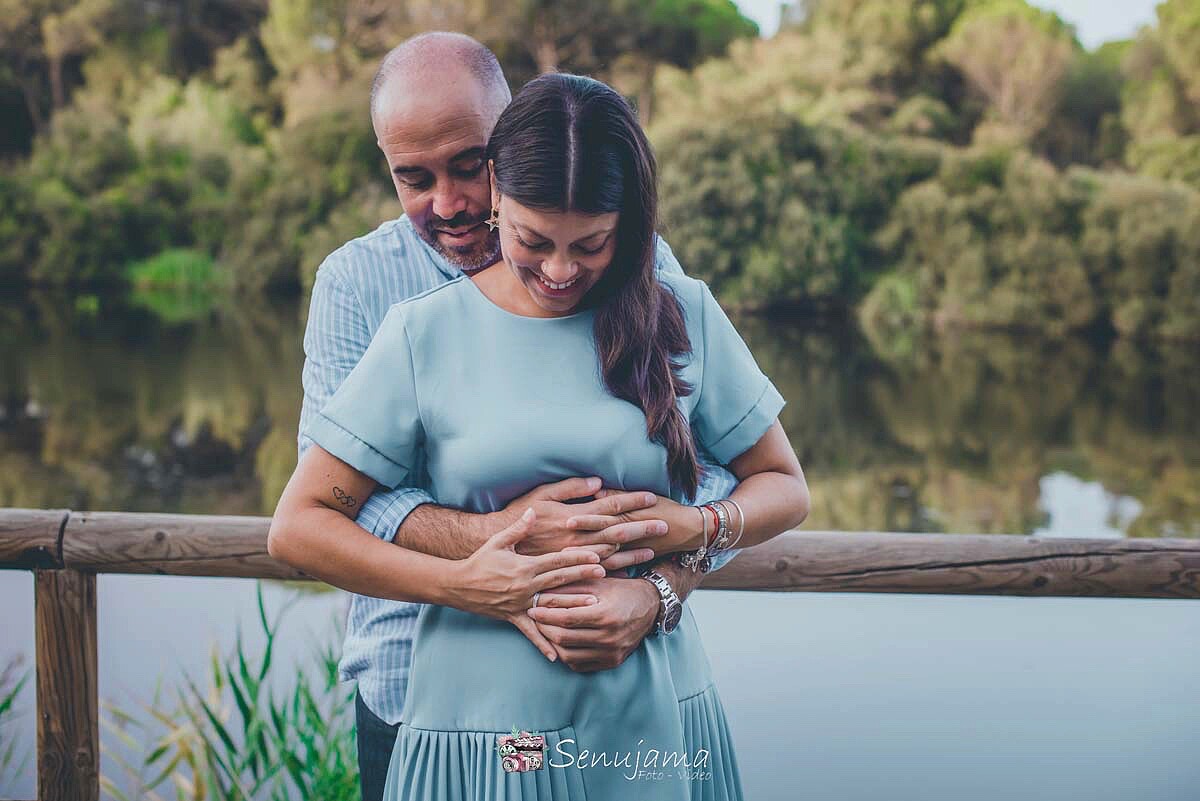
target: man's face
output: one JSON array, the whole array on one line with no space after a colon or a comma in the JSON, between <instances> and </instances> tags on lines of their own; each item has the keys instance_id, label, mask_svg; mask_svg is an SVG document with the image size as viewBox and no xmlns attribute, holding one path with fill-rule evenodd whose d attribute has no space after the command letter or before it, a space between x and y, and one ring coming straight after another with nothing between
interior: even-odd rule
<instances>
[{"instance_id":1,"label":"man's face","mask_svg":"<svg viewBox=\"0 0 1200 801\"><path fill-rule=\"evenodd\" d=\"M490 190L485 155L486 144L497 114L477 83L469 78L450 78L425 92L394 90L382 98L374 122L379 145L385 155L400 202L421 237L451 263L468 272L493 264L499 257L499 237L484 224L490 213Z\"/></svg>"}]
</instances>

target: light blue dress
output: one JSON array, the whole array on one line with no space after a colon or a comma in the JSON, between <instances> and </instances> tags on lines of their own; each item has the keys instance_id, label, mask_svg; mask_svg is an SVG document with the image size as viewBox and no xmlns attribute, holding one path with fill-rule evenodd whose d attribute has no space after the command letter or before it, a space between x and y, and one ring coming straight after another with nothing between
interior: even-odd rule
<instances>
[{"instance_id":1,"label":"light blue dress","mask_svg":"<svg viewBox=\"0 0 1200 801\"><path fill-rule=\"evenodd\" d=\"M725 801L743 798L732 740L695 620L686 603L680 624L670 636L650 636L616 669L581 674L546 658L511 624L447 607L426 605L418 620L409 685L385 791L388 801ZM579 475L600 475L606 486L651 491L683 501L669 486L665 448L648 440L642 410L609 394L602 379L592 333L593 309L554 319L514 315L493 303L465 276L392 307L361 361L309 426L307 433L321 447L388 487L396 487L424 463L438 503L475 512L493 512L537 485ZM693 351L682 373L695 390L679 401L701 440L720 463L727 463L753 445L774 422L784 402L703 282L684 276L660 275L659 280L676 294L684 311ZM505 773L496 740L516 727L546 737L545 764L539 770Z\"/></svg>"}]
</instances>

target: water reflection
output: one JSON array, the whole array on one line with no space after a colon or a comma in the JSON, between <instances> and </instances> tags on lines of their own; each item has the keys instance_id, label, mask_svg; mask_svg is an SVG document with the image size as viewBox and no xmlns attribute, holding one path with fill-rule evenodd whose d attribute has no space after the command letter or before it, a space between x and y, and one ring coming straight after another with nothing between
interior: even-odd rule
<instances>
[{"instance_id":1,"label":"water reflection","mask_svg":"<svg viewBox=\"0 0 1200 801\"><path fill-rule=\"evenodd\" d=\"M971 335L924 341L873 341L848 325L814 328L793 319L738 318L739 329L789 402L782 419L807 470L816 500L810 526L830 529L1200 536L1200 356L1183 347ZM204 304L35 294L0 304L0 505L243 514L269 514L294 465L305 299L266 299L208 311ZM1093 514L1091 495L1123 499L1120 514Z\"/></svg>"}]
</instances>

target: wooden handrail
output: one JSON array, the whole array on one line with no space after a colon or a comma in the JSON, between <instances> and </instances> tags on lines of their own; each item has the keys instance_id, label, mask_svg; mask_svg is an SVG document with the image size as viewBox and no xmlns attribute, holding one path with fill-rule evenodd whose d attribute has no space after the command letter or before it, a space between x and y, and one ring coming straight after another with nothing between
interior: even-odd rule
<instances>
[{"instance_id":1,"label":"wooden handrail","mask_svg":"<svg viewBox=\"0 0 1200 801\"><path fill-rule=\"evenodd\" d=\"M1200 598L1200 539L1095 539L997 535L961 535L857 532L793 531L742 552L724 568L705 577L703 589L742 589L776 591L907 593L1063 597Z\"/></svg>"},{"instance_id":2,"label":"wooden handrail","mask_svg":"<svg viewBox=\"0 0 1200 801\"><path fill-rule=\"evenodd\" d=\"M1200 598L1200 539L1090 539L1002 535L928 534L861 532L792 531L743 552L726 567L705 577L702 588L777 591L918 593L949 594L1104 597ZM270 557L266 545L270 518L49 510L0 509L0 569L75 570L89 573L148 574L304 580L311 577Z\"/></svg>"},{"instance_id":3,"label":"wooden handrail","mask_svg":"<svg viewBox=\"0 0 1200 801\"><path fill-rule=\"evenodd\" d=\"M38 730L38 798L42 801L97 801L99 797L99 752L97 691L96 574L149 574L306 580L310 577L271 558L266 549L269 518L49 510L0 509L0 569L32 570L35 576ZM1200 599L1200 541L1187 539L1075 539L1004 535L957 535L860 532L793 531L743 552L724 568L705 577L702 588L775 591L909 593Z\"/></svg>"}]
</instances>

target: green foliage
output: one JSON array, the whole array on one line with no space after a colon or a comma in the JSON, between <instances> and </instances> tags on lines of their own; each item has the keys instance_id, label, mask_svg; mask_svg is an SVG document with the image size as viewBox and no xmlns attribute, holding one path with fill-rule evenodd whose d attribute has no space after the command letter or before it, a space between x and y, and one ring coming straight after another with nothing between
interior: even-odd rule
<instances>
[{"instance_id":1,"label":"green foliage","mask_svg":"<svg viewBox=\"0 0 1200 801\"><path fill-rule=\"evenodd\" d=\"M247 801L261 799L317 798L330 801L350 801L360 796L353 724L353 689L338 683L336 645L328 644L317 653L317 676L303 670L286 676L288 695L276 697L272 657L279 625L286 608L269 622L259 584L258 589L259 619L267 640L262 656L247 653L239 634L234 652L222 658L214 651L206 687L187 676L176 706L168 709L158 694L140 717L107 704L103 726L125 747L104 749L134 787L131 797L123 793L112 777L102 776L102 786L114 799L160 797L160 788L172 788L180 801Z\"/></svg>"},{"instance_id":2,"label":"green foliage","mask_svg":"<svg viewBox=\"0 0 1200 801\"><path fill-rule=\"evenodd\" d=\"M661 156L661 210L666 230L682 262L731 302L756 307L809 301L830 302L858 297L871 283L880 265L871 242L872 231L884 221L893 200L905 187L932 174L940 158L936 148L897 140L891 141L828 127L811 126L783 114L732 123L719 121L684 132L666 134L655 141Z\"/></svg>"},{"instance_id":3,"label":"green foliage","mask_svg":"<svg viewBox=\"0 0 1200 801\"><path fill-rule=\"evenodd\" d=\"M1130 42L1110 42L1093 51L1077 50L1063 79L1058 104L1051 121L1035 142L1035 146L1058 165L1076 163L1099 165L1116 165L1121 163L1128 135L1121 123L1121 99L1124 77L1121 66L1130 46Z\"/></svg>"},{"instance_id":4,"label":"green foliage","mask_svg":"<svg viewBox=\"0 0 1200 801\"><path fill-rule=\"evenodd\" d=\"M18 702L32 678L32 673L21 668L21 660L17 658L9 662L0 672L0 789L4 788L12 776L19 774L30 759L31 751L27 743L19 745L22 740L14 733L9 730L20 717Z\"/></svg>"},{"instance_id":5,"label":"green foliage","mask_svg":"<svg viewBox=\"0 0 1200 801\"><path fill-rule=\"evenodd\" d=\"M1036 328L1059 334L1091 324L1099 315L1099 302L1076 241L1082 227L1081 214L1088 200L1087 186L1069 176L1060 176L1051 166L1024 155L995 151L949 157L940 175L903 193L878 242L903 278L877 284L862 309L865 323L874 327L914 318L910 293L896 292L897 281L911 282L915 287L919 319L940 327L957 326Z\"/></svg>"},{"instance_id":6,"label":"green foliage","mask_svg":"<svg viewBox=\"0 0 1200 801\"><path fill-rule=\"evenodd\" d=\"M1175 237L1170 264L1153 268L1140 256L1097 256L1083 239L1092 216L1137 218L1123 200L1131 183L1071 168L1132 169L1152 180L1154 198L1177 197L1167 181L1200 187L1200 0L1166 0L1137 40L1084 51L1062 19L1023 0L813 0L794 6L781 33L764 41L731 0L605 0L384 4L355 0L186 0L134 14L127 0L0 0L0 87L25 99L34 138L29 156L0 177L0 284L192 283L205 273L203 291L141 290L137 302L173 319L189 319L220 302L221 292L304 287L327 252L400 212L364 107L378 57L401 38L434 27L472 32L498 53L514 86L550 67L593 74L630 95L649 131L661 164L661 208L668 235L688 269L709 279L725 301L756 307L802 303L863 307L863 318L900 324L1014 325L1061 331L1099 323L1139 336L1191 337L1191 300L1174 294L1191 286L1185 230L1121 226L1131 239L1100 251L1139 253L1147 236Z\"/></svg>"},{"instance_id":7,"label":"green foliage","mask_svg":"<svg viewBox=\"0 0 1200 801\"><path fill-rule=\"evenodd\" d=\"M1072 30L1052 13L1036 9L1022 0L989 0L973 4L957 18L949 34L936 48L937 54L959 69L986 100L987 116L983 125L975 131L975 139L982 142L1024 143L1043 130L1048 123L1058 99L1074 50L1078 47Z\"/></svg>"},{"instance_id":8,"label":"green foliage","mask_svg":"<svg viewBox=\"0 0 1200 801\"><path fill-rule=\"evenodd\" d=\"M1128 335L1173 338L1198 337L1196 279L1200 252L1200 193L1144 178L1108 174L1076 168L1061 172L1020 152L992 151L948 157L939 176L903 194L878 240L889 261L897 265L894 275L875 285L859 312L866 326L886 331L912 324L1035 329L1058 335L1101 321Z\"/></svg>"},{"instance_id":9,"label":"green foliage","mask_svg":"<svg viewBox=\"0 0 1200 801\"><path fill-rule=\"evenodd\" d=\"M1194 339L1200 337L1200 227L1200 192L1135 176L1098 175L1094 177L1096 193L1084 215L1081 247L1095 281L1108 303L1112 325L1126 335Z\"/></svg>"},{"instance_id":10,"label":"green foliage","mask_svg":"<svg viewBox=\"0 0 1200 801\"><path fill-rule=\"evenodd\" d=\"M140 289L156 288L161 289L210 289L219 284L221 279L211 258L205 253L193 250L173 248L163 251L148 259L130 264L127 269L127 278L133 286Z\"/></svg>"}]
</instances>

